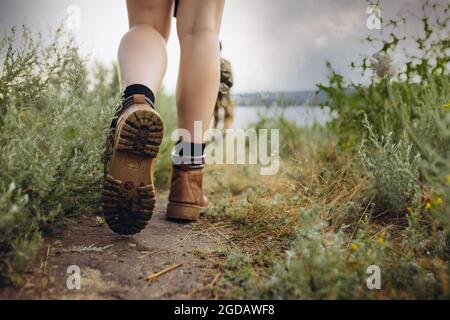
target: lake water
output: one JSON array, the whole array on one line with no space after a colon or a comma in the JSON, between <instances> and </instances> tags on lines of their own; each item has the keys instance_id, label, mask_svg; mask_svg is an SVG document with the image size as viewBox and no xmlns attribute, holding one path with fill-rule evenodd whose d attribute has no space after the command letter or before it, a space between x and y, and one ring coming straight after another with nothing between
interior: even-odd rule
<instances>
[{"instance_id":1,"label":"lake water","mask_svg":"<svg viewBox=\"0 0 450 320\"><path fill-rule=\"evenodd\" d=\"M301 127L309 127L316 123L321 125L325 124L333 118L333 115L328 108L321 108L317 106L299 106L277 107L253 106L236 106L234 109L234 119L233 128L246 128L253 123L257 122L260 116L271 117L275 117L283 115L288 119L294 122Z\"/></svg>"}]
</instances>

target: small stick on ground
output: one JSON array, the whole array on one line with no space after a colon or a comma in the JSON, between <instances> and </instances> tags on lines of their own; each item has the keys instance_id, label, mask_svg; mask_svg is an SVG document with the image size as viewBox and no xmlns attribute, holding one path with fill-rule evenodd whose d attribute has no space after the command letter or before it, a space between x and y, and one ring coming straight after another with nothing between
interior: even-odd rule
<instances>
[{"instance_id":1,"label":"small stick on ground","mask_svg":"<svg viewBox=\"0 0 450 320\"><path fill-rule=\"evenodd\" d=\"M221 275L221 272L218 272L217 274L211 282L207 287L210 287L208 288L212 289L219 279Z\"/></svg>"},{"instance_id":2,"label":"small stick on ground","mask_svg":"<svg viewBox=\"0 0 450 320\"><path fill-rule=\"evenodd\" d=\"M183 265L180 262L179 264L175 264L163 270L148 276L147 279L147 281L151 282L156 280L156 279L162 275L171 271Z\"/></svg>"},{"instance_id":3,"label":"small stick on ground","mask_svg":"<svg viewBox=\"0 0 450 320\"><path fill-rule=\"evenodd\" d=\"M45 261L44 262L43 271L42 275L45 276L47 271L48 260L50 252L51 245L49 244L47 249Z\"/></svg>"}]
</instances>

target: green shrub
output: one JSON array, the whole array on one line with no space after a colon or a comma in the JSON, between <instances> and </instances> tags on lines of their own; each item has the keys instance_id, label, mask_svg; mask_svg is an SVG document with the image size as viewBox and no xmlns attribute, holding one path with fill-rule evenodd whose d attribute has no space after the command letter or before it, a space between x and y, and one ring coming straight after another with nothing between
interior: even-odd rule
<instances>
[{"instance_id":1,"label":"green shrub","mask_svg":"<svg viewBox=\"0 0 450 320\"><path fill-rule=\"evenodd\" d=\"M0 77L0 281L18 280L15 276L24 266L39 245L42 233L50 231L64 222L63 216L99 209L99 192L103 177L105 141L111 118L119 101L120 88L116 70L98 63L92 65L79 55L73 39L60 28L48 37L38 34L33 34L25 26L20 33L15 29L0 42L1 64ZM158 161L157 186L167 186L170 175L170 133L175 125L173 98L161 92L157 98L157 107L164 117L166 134Z\"/></svg>"},{"instance_id":2,"label":"green shrub","mask_svg":"<svg viewBox=\"0 0 450 320\"><path fill-rule=\"evenodd\" d=\"M351 63L354 70L360 69L363 75L369 74L371 80L369 85L346 81L344 77L333 70L331 64L327 64L331 73L327 84L318 84L318 90L326 93L327 100L324 104L339 115L332 121L331 125L339 134L341 147L348 148L357 148L361 138L367 134L363 119L367 118L375 134L380 137L388 132L392 132L394 140L402 134L406 126L412 124L415 131L419 131L429 137L436 131L422 116L419 121L418 110L423 110L423 105L430 109L447 102L449 91L449 64L450 60L449 51L449 21L442 10L442 4L435 7L432 3L427 2L423 7L422 17L409 16L405 19L391 20L383 26L384 37L366 37L366 41L376 45L379 49L371 56L364 57L361 63ZM403 25L408 24L421 24L423 30L415 35L405 35ZM393 65L390 57L395 55L404 57L397 62L397 69Z\"/></svg>"},{"instance_id":3,"label":"green shrub","mask_svg":"<svg viewBox=\"0 0 450 320\"><path fill-rule=\"evenodd\" d=\"M417 259L412 243L406 242L400 247L394 245L390 242L389 234L379 233L373 236L367 232L363 225L350 244L347 236L343 231L332 232L324 222L320 219L316 208L308 211L302 210L302 228L298 230L297 238L287 252L284 259L275 264L275 269L273 273L260 288L259 293L261 298L284 299L348 299L375 298L379 299L388 298L406 299L415 298L449 298L446 289L446 281L438 277L449 272L445 262L426 263ZM369 276L366 269L372 265L377 265L381 272L381 290L369 290L366 283Z\"/></svg>"},{"instance_id":4,"label":"green shrub","mask_svg":"<svg viewBox=\"0 0 450 320\"><path fill-rule=\"evenodd\" d=\"M369 134L367 143L363 141L360 151L361 159L371 179L372 184L375 186L378 198L376 202L379 204L383 204L383 208L377 208L381 211L392 211L398 213L405 213L408 206L418 206L417 197L420 197L419 166L420 154L412 154L412 144L408 144L408 138L405 133L398 143L393 142L393 134L391 133L378 139L369 123L365 120Z\"/></svg>"},{"instance_id":5,"label":"green shrub","mask_svg":"<svg viewBox=\"0 0 450 320\"><path fill-rule=\"evenodd\" d=\"M384 26L386 37L377 38L367 37L367 41L378 44L379 48L372 57L365 57L359 67L363 73L371 72L371 81L369 85L349 83L328 64L331 71L328 85L319 84L319 89L327 93L328 100L326 104L339 115L331 122L330 127L338 136L340 149L352 152L365 140L364 146L360 149L361 159L377 192L376 202L380 210L405 213L407 207L419 209L422 201L436 197L443 199L442 192L437 192L432 184L426 184L425 180L431 181L433 175L429 169L438 161L442 163L437 167L444 167L450 143L448 136L448 124L443 121L448 115L448 110L443 107L450 100L449 49L449 22L444 13L431 3L424 3L421 17L409 16L398 21L392 20ZM413 35L403 34L402 24L421 23L423 31ZM390 56L396 55L404 57L399 62L397 70L394 70ZM446 169L439 171L441 182ZM428 169L424 169L423 163L428 163ZM357 64L353 63L353 67L357 69Z\"/></svg>"},{"instance_id":6,"label":"green shrub","mask_svg":"<svg viewBox=\"0 0 450 320\"><path fill-rule=\"evenodd\" d=\"M437 134L431 139L426 139L421 135L417 135L413 134L414 139L424 155L423 159L420 164L422 173L429 189L429 193L427 199L426 210L432 213L434 218L443 226L445 231L450 235L450 110L441 116L435 115L433 129ZM450 103L450 97L448 103L440 106L444 110Z\"/></svg>"},{"instance_id":7,"label":"green shrub","mask_svg":"<svg viewBox=\"0 0 450 320\"><path fill-rule=\"evenodd\" d=\"M61 222L61 216L98 208L98 192L103 173L101 160L104 147L104 137L117 95L112 94L116 81L108 76L112 74L97 68L93 75L98 79L91 82L87 79L88 71L86 62L80 57L72 39L64 35L62 30L57 30L49 39L30 33L25 27L20 37L15 29L1 43L2 63L0 77L0 150L0 277L5 280L23 267L38 245L42 231L48 231ZM91 85L95 90L88 90Z\"/></svg>"}]
</instances>

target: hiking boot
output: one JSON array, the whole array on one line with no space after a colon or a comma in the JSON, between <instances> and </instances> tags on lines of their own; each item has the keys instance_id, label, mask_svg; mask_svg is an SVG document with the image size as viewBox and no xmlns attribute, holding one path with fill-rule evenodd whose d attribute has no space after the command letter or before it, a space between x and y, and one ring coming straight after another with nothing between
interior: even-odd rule
<instances>
[{"instance_id":1,"label":"hiking boot","mask_svg":"<svg viewBox=\"0 0 450 320\"><path fill-rule=\"evenodd\" d=\"M180 164L182 165L173 165L171 185L169 197L169 201L166 214L168 219L187 220L198 220L201 212L205 210L208 206L207 199L203 194L202 187L203 173L201 168L194 169L189 167L189 165Z\"/></svg>"},{"instance_id":2,"label":"hiking boot","mask_svg":"<svg viewBox=\"0 0 450 320\"><path fill-rule=\"evenodd\" d=\"M110 134L107 140L112 155L110 163L105 162L105 177L102 192L102 206L106 222L113 231L119 234L128 235L137 233L144 229L153 212L155 205L154 172L156 158L163 136L163 123L161 117L153 108L153 103L142 94L136 94L124 100L112 121Z\"/></svg>"}]
</instances>

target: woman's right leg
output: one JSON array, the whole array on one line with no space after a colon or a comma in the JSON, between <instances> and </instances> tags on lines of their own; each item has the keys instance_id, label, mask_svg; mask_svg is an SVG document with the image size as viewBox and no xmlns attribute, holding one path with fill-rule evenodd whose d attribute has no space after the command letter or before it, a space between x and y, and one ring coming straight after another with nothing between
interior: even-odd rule
<instances>
[{"instance_id":1,"label":"woman's right leg","mask_svg":"<svg viewBox=\"0 0 450 320\"><path fill-rule=\"evenodd\" d=\"M224 4L224 0L180 0L177 15L177 28L181 52L177 91L177 103L179 128L187 130L190 134L190 140L185 139L177 144L173 154L173 167L172 180L166 216L173 219L198 220L201 211L207 207L207 199L203 196L202 183L202 170L204 163L204 148L203 133L208 129L213 113L219 90L220 68L219 34ZM195 121L199 121L202 126L202 131L195 134ZM189 151L187 156L185 151Z\"/></svg>"},{"instance_id":2,"label":"woman's right leg","mask_svg":"<svg viewBox=\"0 0 450 320\"><path fill-rule=\"evenodd\" d=\"M201 121L203 130L202 134L208 129L213 113L219 89L220 75L220 60L219 35L224 4L224 0L180 0L177 16L177 28L181 51L177 90L177 103L179 128L185 129L191 133L191 142L198 143L203 143L202 136L194 137L194 121Z\"/></svg>"}]
</instances>

